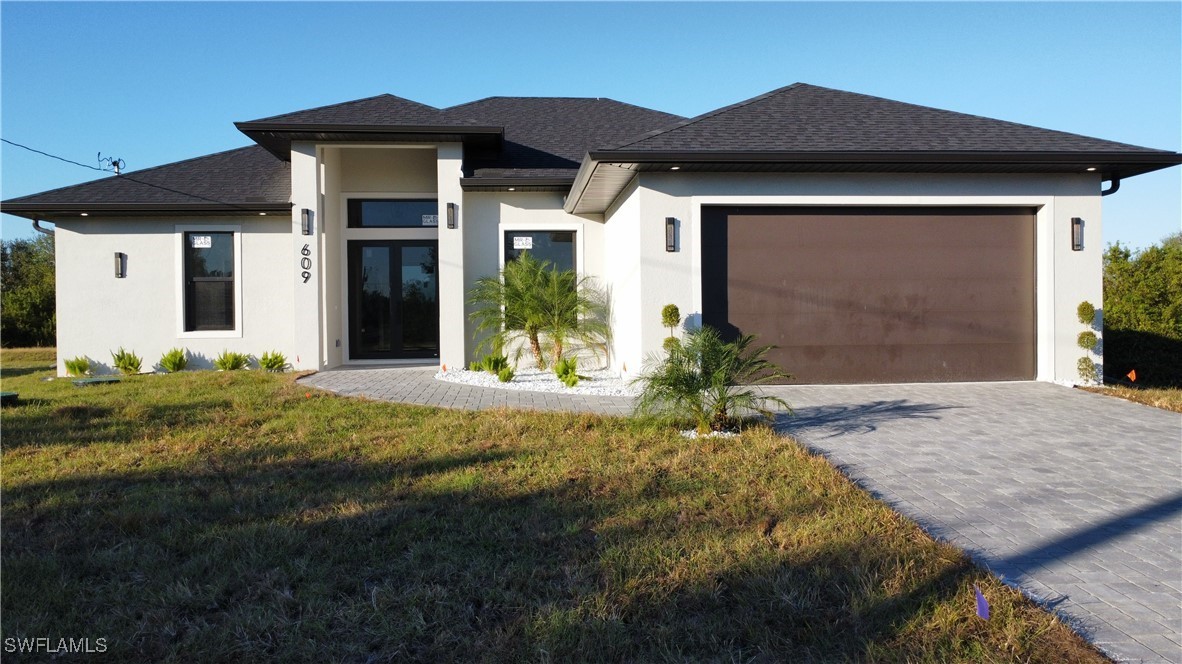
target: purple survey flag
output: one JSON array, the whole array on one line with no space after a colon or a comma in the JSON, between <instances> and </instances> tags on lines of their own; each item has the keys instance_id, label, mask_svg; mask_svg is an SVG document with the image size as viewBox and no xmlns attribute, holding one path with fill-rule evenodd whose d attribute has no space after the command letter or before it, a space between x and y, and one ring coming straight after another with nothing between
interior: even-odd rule
<instances>
[{"instance_id":1,"label":"purple survey flag","mask_svg":"<svg viewBox=\"0 0 1182 664\"><path fill-rule=\"evenodd\" d=\"M975 597L976 601L976 612L979 617L983 619L988 620L990 616L990 611L988 602L981 592L978 586L974 584Z\"/></svg>"}]
</instances>

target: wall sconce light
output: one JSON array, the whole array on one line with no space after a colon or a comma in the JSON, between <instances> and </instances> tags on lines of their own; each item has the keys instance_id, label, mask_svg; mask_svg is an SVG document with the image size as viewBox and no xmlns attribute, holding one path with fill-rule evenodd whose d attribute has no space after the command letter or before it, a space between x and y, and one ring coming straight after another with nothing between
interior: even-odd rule
<instances>
[{"instance_id":1,"label":"wall sconce light","mask_svg":"<svg viewBox=\"0 0 1182 664\"><path fill-rule=\"evenodd\" d=\"M126 264L127 254L120 252L114 252L115 270L115 277L120 279L126 277Z\"/></svg>"},{"instance_id":2,"label":"wall sconce light","mask_svg":"<svg viewBox=\"0 0 1182 664\"><path fill-rule=\"evenodd\" d=\"M457 226L457 204L448 202L446 208L446 224L448 229L455 229Z\"/></svg>"},{"instance_id":3,"label":"wall sconce light","mask_svg":"<svg viewBox=\"0 0 1182 664\"><path fill-rule=\"evenodd\" d=\"M676 218L670 217L666 217L665 222L665 247L667 252L673 252L677 251L677 222Z\"/></svg>"},{"instance_id":4,"label":"wall sconce light","mask_svg":"<svg viewBox=\"0 0 1182 664\"><path fill-rule=\"evenodd\" d=\"M1083 251L1083 219L1078 217L1073 217L1071 220L1072 236L1072 251Z\"/></svg>"},{"instance_id":5,"label":"wall sconce light","mask_svg":"<svg viewBox=\"0 0 1182 664\"><path fill-rule=\"evenodd\" d=\"M302 235L312 235L313 231L314 211L310 209L304 208L301 212L301 229Z\"/></svg>"}]
</instances>

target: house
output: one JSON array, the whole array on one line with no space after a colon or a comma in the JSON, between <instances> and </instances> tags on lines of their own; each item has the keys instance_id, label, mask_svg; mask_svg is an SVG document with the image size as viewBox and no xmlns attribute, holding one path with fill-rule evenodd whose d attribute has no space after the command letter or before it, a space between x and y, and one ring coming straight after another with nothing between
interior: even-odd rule
<instances>
[{"instance_id":1,"label":"house","mask_svg":"<svg viewBox=\"0 0 1182 664\"><path fill-rule=\"evenodd\" d=\"M82 354L102 363L121 345L152 361L174 345L190 349L200 366L225 349L251 353L281 350L298 370L417 360L464 367L474 355L474 326L464 300L471 285L525 250L599 280L612 294L614 339L608 363L633 374L668 334L659 321L662 305L676 303L692 324L704 323L780 346L771 356L803 383L1036 380L1077 381L1077 304L1101 301L1101 198L1129 177L1182 163L1182 155L798 83L690 119L606 99L493 97L441 110L389 94L236 124L251 146L4 201L3 212L56 224L59 361Z\"/></svg>"}]
</instances>

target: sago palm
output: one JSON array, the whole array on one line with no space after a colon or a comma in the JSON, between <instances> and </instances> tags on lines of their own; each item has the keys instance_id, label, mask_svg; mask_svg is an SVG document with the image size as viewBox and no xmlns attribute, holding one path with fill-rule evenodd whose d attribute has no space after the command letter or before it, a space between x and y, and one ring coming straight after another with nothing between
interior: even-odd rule
<instances>
[{"instance_id":1,"label":"sago palm","mask_svg":"<svg viewBox=\"0 0 1182 664\"><path fill-rule=\"evenodd\" d=\"M731 428L742 414L754 413L771 419L773 405L790 411L788 404L780 398L757 393L751 386L775 379L790 377L764 356L775 346L753 347L755 336L745 334L732 342L724 342L715 329L705 326L688 333L683 343L671 345L666 356L651 355L646 363L646 371L635 381L643 387L635 408L639 414L655 415L672 420L692 420L700 433Z\"/></svg>"}]
</instances>

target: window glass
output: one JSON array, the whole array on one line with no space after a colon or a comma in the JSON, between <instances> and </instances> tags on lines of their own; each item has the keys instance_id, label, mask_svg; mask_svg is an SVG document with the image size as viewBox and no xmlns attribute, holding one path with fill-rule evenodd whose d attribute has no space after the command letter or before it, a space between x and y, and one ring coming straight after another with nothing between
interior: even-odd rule
<instances>
[{"instance_id":1,"label":"window glass","mask_svg":"<svg viewBox=\"0 0 1182 664\"><path fill-rule=\"evenodd\" d=\"M195 231L184 233L185 305L185 331L226 330L235 330L234 309L234 234L230 232L212 232Z\"/></svg>"},{"instance_id":2,"label":"window glass","mask_svg":"<svg viewBox=\"0 0 1182 664\"><path fill-rule=\"evenodd\" d=\"M506 231L504 240L505 252L505 262L509 263L527 251L537 260L550 262L554 268L561 271L576 270L574 231Z\"/></svg>"},{"instance_id":3,"label":"window glass","mask_svg":"<svg viewBox=\"0 0 1182 664\"><path fill-rule=\"evenodd\" d=\"M438 226L438 202L432 199L405 199L383 200L350 199L348 203L348 226L352 228L371 227L398 227L413 228Z\"/></svg>"}]
</instances>

